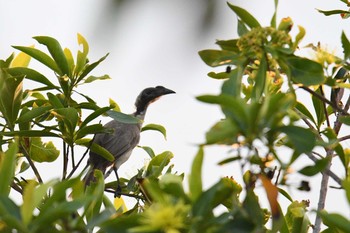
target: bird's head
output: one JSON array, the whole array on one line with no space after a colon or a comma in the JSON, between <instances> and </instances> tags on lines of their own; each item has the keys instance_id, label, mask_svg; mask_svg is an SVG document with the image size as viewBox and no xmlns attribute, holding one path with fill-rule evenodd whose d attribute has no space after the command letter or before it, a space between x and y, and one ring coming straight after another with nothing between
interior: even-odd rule
<instances>
[{"instance_id":1,"label":"bird's head","mask_svg":"<svg viewBox=\"0 0 350 233\"><path fill-rule=\"evenodd\" d=\"M136 100L135 107L136 105L137 112L135 113L139 114L143 114L146 110L149 104L155 101L160 97L164 95L175 93L175 92L162 86L157 86L155 87L150 87L143 90L139 95Z\"/></svg>"}]
</instances>

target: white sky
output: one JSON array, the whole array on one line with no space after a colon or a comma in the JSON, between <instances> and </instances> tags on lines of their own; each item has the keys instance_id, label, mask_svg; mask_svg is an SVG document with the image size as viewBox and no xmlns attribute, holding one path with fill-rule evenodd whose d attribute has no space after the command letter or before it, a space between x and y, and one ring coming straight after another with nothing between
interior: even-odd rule
<instances>
[{"instance_id":1,"label":"white sky","mask_svg":"<svg viewBox=\"0 0 350 233\"><path fill-rule=\"evenodd\" d=\"M124 112L132 112L135 98L142 89L149 86L162 85L176 91L176 95L166 96L151 106L146 117L145 123L155 123L164 125L167 129L168 137L166 142L157 132L143 132L140 145L152 146L158 153L170 149L175 155L173 162L177 171L187 173L197 149L196 144L203 142L204 134L211 125L222 117L219 108L197 102L194 97L201 94L218 93L222 82L205 77L211 68L206 66L200 59L197 53L201 49L217 48L214 43L216 39L228 39L236 37L236 16L226 5L226 1L218 1L213 28L205 33L200 33L203 8L200 0L154 1L156 0L128 1L121 11L108 15L105 11L110 1L75 0L47 1L43 0L27 1L14 0L10 1L0 0L0 58L5 60L14 50L10 45L30 45L36 43L31 37L39 35L47 35L58 39L63 47L77 50L76 33L81 33L90 44L89 60L94 61L109 52L109 56L93 74L98 75L109 74L113 80L95 82L80 89L102 105L108 105L108 99L112 98L118 103ZM349 20L342 20L339 16L325 17L314 9L332 9L346 7L338 1L321 0L317 1L280 1L278 18L290 16L295 23L294 34L297 30L296 25L303 25L307 33L302 44L321 42L341 55L340 34L343 29L350 38ZM204 177L206 188L223 176L234 176L239 179L238 166L231 164L220 167L215 164L226 157L227 148L211 147L206 149L203 178ZM242 6L249 11L264 25L269 25L273 10L273 0L240 0L230 2ZM140 149L136 149L132 157L120 170L120 176L131 176L143 165L147 155ZM339 211L347 215L349 214L349 207L341 191L331 190L327 202L327 208L331 211ZM317 205L319 176L313 179L313 190L309 193L290 190L295 200L311 199L311 209ZM47 177L57 177L61 171L57 165L42 164L42 168L50 172ZM308 179L307 177L295 176L295 186L302 179ZM33 62L34 67L47 73L45 68ZM109 119L102 119L105 123Z\"/></svg>"}]
</instances>

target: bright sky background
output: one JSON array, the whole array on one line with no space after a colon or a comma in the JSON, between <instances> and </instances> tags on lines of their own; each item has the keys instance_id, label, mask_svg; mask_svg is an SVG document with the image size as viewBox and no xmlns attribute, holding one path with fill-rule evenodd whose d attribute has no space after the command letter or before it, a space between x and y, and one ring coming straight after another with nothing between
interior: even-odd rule
<instances>
[{"instance_id":1,"label":"bright sky background","mask_svg":"<svg viewBox=\"0 0 350 233\"><path fill-rule=\"evenodd\" d=\"M92 74L97 75L109 74L113 80L101 81L84 86L81 90L97 101L100 106L108 105L108 99L112 98L119 104L123 112L129 113L134 111L133 105L136 97L143 88L151 86L162 85L176 91L176 95L167 96L150 106L144 123L155 123L164 125L167 129L167 142L156 132L143 132L140 145L153 147L157 153L168 149L176 155L173 161L176 170L187 173L197 149L196 145L204 141L204 134L210 126L222 117L219 108L201 103L195 100L195 96L202 94L218 93L222 82L210 79L206 75L211 69L202 62L198 55L199 50L218 47L214 44L216 39L229 39L236 38L236 17L223 0L217 0L214 21L209 29L200 31L203 23L204 6L200 0L155 1L157 0L127 1L119 11L109 12L113 1L71 0L50 1L42 0L26 1L14 0L10 1L0 0L1 13L0 18L0 59L6 59L14 50L10 45L27 45L36 44L32 37L39 35L51 36L59 40L62 46L77 51L76 33L81 33L90 44L90 60L95 61L109 52L109 56ZM344 9L344 5L335 0L304 1L298 0L290 1L282 0L279 7L278 19L289 16L293 19L295 25L293 29L297 34L297 25L302 25L307 33L301 45L320 42L340 55L342 51L339 37L343 29L350 38L349 20L343 20L338 16L326 17L317 12L316 9ZM226 157L228 148L211 147L206 149L203 179L207 188L223 176L235 176L238 180L241 175L236 165L232 164L220 167L216 163ZM273 10L273 0L238 0L230 2L248 9L263 25L269 25ZM120 175L130 177L143 165L148 157L142 149L135 149L131 159L120 170ZM331 190L327 202L327 208L331 211L339 211L348 215L349 207L341 191ZM295 200L310 199L312 209L317 205L320 175L312 179L312 192L300 192L290 189ZM42 168L48 169L47 180L61 174L61 169L58 165L42 164ZM30 65L51 76L44 67L34 62ZM294 187L298 185L301 179L308 179L307 177L295 176ZM110 119L102 118L104 123Z\"/></svg>"}]
</instances>

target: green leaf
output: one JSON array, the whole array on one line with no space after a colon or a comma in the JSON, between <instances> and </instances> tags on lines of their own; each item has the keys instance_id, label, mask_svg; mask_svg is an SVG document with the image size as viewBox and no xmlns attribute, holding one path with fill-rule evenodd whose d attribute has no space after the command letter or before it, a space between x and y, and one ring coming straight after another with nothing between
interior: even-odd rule
<instances>
[{"instance_id":1,"label":"green leaf","mask_svg":"<svg viewBox=\"0 0 350 233\"><path fill-rule=\"evenodd\" d=\"M325 81L325 77L324 77L322 65L314 61L308 59L295 56L286 56L285 58L287 66L290 71L290 75L293 82L297 84L302 84L306 86L317 85L321 84Z\"/></svg>"},{"instance_id":2,"label":"green leaf","mask_svg":"<svg viewBox=\"0 0 350 233\"><path fill-rule=\"evenodd\" d=\"M57 89L58 87L56 86L51 82L43 75L35 70L29 68L23 67L15 67L7 70L11 75L15 76L20 75L24 75L26 80L27 79L46 85L48 88L53 89Z\"/></svg>"},{"instance_id":3,"label":"green leaf","mask_svg":"<svg viewBox=\"0 0 350 233\"><path fill-rule=\"evenodd\" d=\"M200 194L200 195L196 200L193 205L193 213L194 217L199 217L205 219L212 214L213 209L217 206L232 198L232 196L235 190L231 180L223 178L217 183L204 192Z\"/></svg>"},{"instance_id":4,"label":"green leaf","mask_svg":"<svg viewBox=\"0 0 350 233\"><path fill-rule=\"evenodd\" d=\"M306 107L301 102L297 102L295 106L296 109L308 119L312 121L316 126L316 123L312 115Z\"/></svg>"},{"instance_id":5,"label":"green leaf","mask_svg":"<svg viewBox=\"0 0 350 233\"><path fill-rule=\"evenodd\" d=\"M10 192L10 186L13 180L14 174L15 174L16 158L16 154L18 150L18 144L16 143L11 143L7 151L5 152L0 161L0 175L1 179L0 186L0 196L8 196Z\"/></svg>"},{"instance_id":6,"label":"green leaf","mask_svg":"<svg viewBox=\"0 0 350 233\"><path fill-rule=\"evenodd\" d=\"M5 232L10 232L14 230L18 230L18 232L28 232L27 228L24 226L21 218L20 211L19 207L10 199L6 196L4 196L0 195L0 212L1 220L6 223L5 229L1 229ZM10 231L5 231L8 230Z\"/></svg>"},{"instance_id":7,"label":"green leaf","mask_svg":"<svg viewBox=\"0 0 350 233\"><path fill-rule=\"evenodd\" d=\"M147 154L151 157L149 158L154 158L155 156L155 154L152 148L147 146L138 146L141 148L145 151L147 152Z\"/></svg>"},{"instance_id":8,"label":"green leaf","mask_svg":"<svg viewBox=\"0 0 350 233\"><path fill-rule=\"evenodd\" d=\"M68 68L70 72L69 77L73 76L72 75L73 70L74 72L75 66L74 59L71 51L67 48L66 47L63 51L66 58L68 64Z\"/></svg>"},{"instance_id":9,"label":"green leaf","mask_svg":"<svg viewBox=\"0 0 350 233\"><path fill-rule=\"evenodd\" d=\"M241 86L242 78L244 70L241 66L238 66L236 69L232 70L231 71L228 76L229 79L224 82L221 89L223 95L224 94L230 95L234 97L239 97L241 92Z\"/></svg>"},{"instance_id":10,"label":"green leaf","mask_svg":"<svg viewBox=\"0 0 350 233\"><path fill-rule=\"evenodd\" d=\"M84 137L89 134L95 134L99 133L106 132L106 128L104 128L102 124L92 124L94 125L83 126L85 127L80 127L76 134L75 140L77 140Z\"/></svg>"},{"instance_id":11,"label":"green leaf","mask_svg":"<svg viewBox=\"0 0 350 233\"><path fill-rule=\"evenodd\" d=\"M350 11L338 10L332 10L328 11L322 10L317 9L318 11L326 16L328 16L336 14L348 14L349 12Z\"/></svg>"},{"instance_id":12,"label":"green leaf","mask_svg":"<svg viewBox=\"0 0 350 233\"><path fill-rule=\"evenodd\" d=\"M227 3L229 7L233 10L242 21L250 27L250 28L261 27L259 22L247 11L244 9L237 6L233 5L229 3Z\"/></svg>"},{"instance_id":13,"label":"green leaf","mask_svg":"<svg viewBox=\"0 0 350 233\"><path fill-rule=\"evenodd\" d=\"M94 69L103 61L106 59L109 54L108 52L106 55L101 58L97 61L91 64L87 64L85 65L83 70L82 71L82 72L79 77L77 83L78 83L85 77Z\"/></svg>"},{"instance_id":14,"label":"green leaf","mask_svg":"<svg viewBox=\"0 0 350 233\"><path fill-rule=\"evenodd\" d=\"M189 176L189 189L191 196L192 201L196 201L202 193L203 188L202 185L202 167L204 155L204 152L203 147L200 147L199 150L192 163L191 172Z\"/></svg>"},{"instance_id":15,"label":"green leaf","mask_svg":"<svg viewBox=\"0 0 350 233\"><path fill-rule=\"evenodd\" d=\"M350 221L342 215L334 213L328 213L324 210L323 210L319 212L324 224L330 227L339 229L340 230L343 232L350 232Z\"/></svg>"},{"instance_id":16,"label":"green leaf","mask_svg":"<svg viewBox=\"0 0 350 233\"><path fill-rule=\"evenodd\" d=\"M293 147L294 150L299 154L311 152L314 147L316 143L316 139L315 136L310 130L296 126L285 126L280 128L280 131L284 133L288 136L289 141L292 143Z\"/></svg>"},{"instance_id":17,"label":"green leaf","mask_svg":"<svg viewBox=\"0 0 350 233\"><path fill-rule=\"evenodd\" d=\"M268 64L267 63L265 56L262 56L260 63L255 79L255 84L253 87L253 89L251 95L252 101L259 101L264 91L266 82L266 73Z\"/></svg>"},{"instance_id":18,"label":"green leaf","mask_svg":"<svg viewBox=\"0 0 350 233\"><path fill-rule=\"evenodd\" d=\"M220 40L216 41L216 44L219 45L222 50L226 50L231 51L237 53L239 53L239 49L237 45L237 43L238 39L234 39L230 40Z\"/></svg>"},{"instance_id":19,"label":"green leaf","mask_svg":"<svg viewBox=\"0 0 350 233\"><path fill-rule=\"evenodd\" d=\"M289 193L284 190L280 188L278 188L279 193L280 193L285 197L291 202L293 202L293 200L291 196L290 197Z\"/></svg>"},{"instance_id":20,"label":"green leaf","mask_svg":"<svg viewBox=\"0 0 350 233\"><path fill-rule=\"evenodd\" d=\"M350 125L350 116L340 116L339 119L340 122L347 125Z\"/></svg>"},{"instance_id":21,"label":"green leaf","mask_svg":"<svg viewBox=\"0 0 350 233\"><path fill-rule=\"evenodd\" d=\"M307 233L310 225L310 222L308 218L306 213L307 211L305 202L301 202L295 201L289 205L285 217L285 221L289 230L289 232L294 233L298 232L299 233Z\"/></svg>"},{"instance_id":22,"label":"green leaf","mask_svg":"<svg viewBox=\"0 0 350 233\"><path fill-rule=\"evenodd\" d=\"M76 109L72 107L67 107L69 108L65 108L55 109L50 112L60 121L62 121L64 122L64 126L67 128L68 132L73 133L78 123L79 116L78 115L77 109Z\"/></svg>"},{"instance_id":23,"label":"green leaf","mask_svg":"<svg viewBox=\"0 0 350 233\"><path fill-rule=\"evenodd\" d=\"M221 72L217 73L213 72L209 72L207 75L212 78L215 79L221 80L222 79L228 79L230 75L229 73L225 72Z\"/></svg>"},{"instance_id":24,"label":"green leaf","mask_svg":"<svg viewBox=\"0 0 350 233\"><path fill-rule=\"evenodd\" d=\"M343 30L341 36L341 41L343 49L344 56L344 60L347 60L350 56L350 43L345 33L344 32Z\"/></svg>"},{"instance_id":25,"label":"green leaf","mask_svg":"<svg viewBox=\"0 0 350 233\"><path fill-rule=\"evenodd\" d=\"M47 96L52 106L57 109L64 108L64 106L60 98L59 99L59 94L57 95L55 95L51 93L47 93Z\"/></svg>"},{"instance_id":26,"label":"green leaf","mask_svg":"<svg viewBox=\"0 0 350 233\"><path fill-rule=\"evenodd\" d=\"M201 50L203 51L199 51L199 55L204 62L208 65L212 67L215 67L225 65L233 64L237 65L242 63L242 59L239 54L235 52L223 50Z\"/></svg>"},{"instance_id":27,"label":"green leaf","mask_svg":"<svg viewBox=\"0 0 350 233\"><path fill-rule=\"evenodd\" d=\"M60 151L56 149L56 148L52 141L46 142L48 143L43 143L39 137L34 137L32 138L31 139L30 146L30 150L29 152L31 159L37 162L51 162L55 161L58 157L60 153Z\"/></svg>"},{"instance_id":28,"label":"green leaf","mask_svg":"<svg viewBox=\"0 0 350 233\"><path fill-rule=\"evenodd\" d=\"M55 62L50 56L43 52L37 49L29 47L21 46L11 46L27 54L33 58L40 62L55 72L59 74L61 73L61 71Z\"/></svg>"},{"instance_id":29,"label":"green leaf","mask_svg":"<svg viewBox=\"0 0 350 233\"><path fill-rule=\"evenodd\" d=\"M321 171L322 173L329 163L330 159L331 158L326 157L327 158L320 159L317 161L316 161L314 165L308 166L305 167L300 170L299 169L299 174L300 173L306 176L313 176L320 173Z\"/></svg>"},{"instance_id":30,"label":"green leaf","mask_svg":"<svg viewBox=\"0 0 350 233\"><path fill-rule=\"evenodd\" d=\"M48 111L52 109L52 106L41 106L39 107L34 107L29 111L25 113L18 118L16 122L19 123L29 122L33 120L34 120L34 118L38 117L46 113L48 113Z\"/></svg>"},{"instance_id":31,"label":"green leaf","mask_svg":"<svg viewBox=\"0 0 350 233\"><path fill-rule=\"evenodd\" d=\"M65 55L63 50L61 46L57 40L51 37L45 36L35 36L37 37L32 37L36 40L41 44L45 45L48 49L52 57L56 63L61 72L60 71L61 76L65 75L70 76L71 72L69 69L68 63Z\"/></svg>"},{"instance_id":32,"label":"green leaf","mask_svg":"<svg viewBox=\"0 0 350 233\"><path fill-rule=\"evenodd\" d=\"M105 113L111 109L111 107L102 107L104 108L99 108L95 110L89 115L85 118L85 119L80 125L80 127L84 127L85 126L93 120Z\"/></svg>"},{"instance_id":33,"label":"green leaf","mask_svg":"<svg viewBox=\"0 0 350 233\"><path fill-rule=\"evenodd\" d=\"M166 130L164 126L156 124L147 124L147 125L142 127L141 132L149 130L152 130L160 132L164 137L166 140Z\"/></svg>"},{"instance_id":34,"label":"green leaf","mask_svg":"<svg viewBox=\"0 0 350 233\"><path fill-rule=\"evenodd\" d=\"M33 217L33 212L35 208L37 208L42 201L43 197L47 194L47 190L52 184L52 182L50 182L40 185L36 188L36 182L34 181L30 181L26 186L23 193L23 204L21 207L21 215L23 219L24 225L28 225Z\"/></svg>"},{"instance_id":35,"label":"green leaf","mask_svg":"<svg viewBox=\"0 0 350 233\"><path fill-rule=\"evenodd\" d=\"M232 122L232 121L228 119L225 119L218 122L213 126L211 128L206 134L206 144L223 144L232 145L232 144L237 142L238 131L236 127Z\"/></svg>"},{"instance_id":36,"label":"green leaf","mask_svg":"<svg viewBox=\"0 0 350 233\"><path fill-rule=\"evenodd\" d=\"M155 178L157 178L161 175L164 168L169 164L171 159L173 158L173 154L169 151L162 152L164 153L159 154L153 158L152 159L149 163L146 170L146 177L151 176Z\"/></svg>"},{"instance_id":37,"label":"green leaf","mask_svg":"<svg viewBox=\"0 0 350 233\"><path fill-rule=\"evenodd\" d=\"M110 110L106 112L110 117L119 122L125 123L128 124L136 124L140 123L140 120L137 118L133 116L119 112L114 111Z\"/></svg>"},{"instance_id":38,"label":"green leaf","mask_svg":"<svg viewBox=\"0 0 350 233\"><path fill-rule=\"evenodd\" d=\"M13 130L20 108L22 101L23 89L22 84L23 86L23 80L24 76L12 76L7 73L2 69L0 69L0 110L8 125L11 130Z\"/></svg>"},{"instance_id":39,"label":"green leaf","mask_svg":"<svg viewBox=\"0 0 350 233\"><path fill-rule=\"evenodd\" d=\"M326 119L325 113L324 102L314 95L312 95L312 97L313 107L314 107L317 119L317 128L319 129L322 125L323 123ZM319 87L315 92L321 95L321 91Z\"/></svg>"},{"instance_id":40,"label":"green leaf","mask_svg":"<svg viewBox=\"0 0 350 233\"><path fill-rule=\"evenodd\" d=\"M86 138L82 138L77 140L74 142L78 145L84 146L88 148L89 146L91 151L99 155L109 161L112 162L115 160L114 156L107 150L99 145L95 143L92 143L91 145L91 139Z\"/></svg>"},{"instance_id":41,"label":"green leaf","mask_svg":"<svg viewBox=\"0 0 350 233\"><path fill-rule=\"evenodd\" d=\"M218 165L224 165L228 163L229 163L242 159L242 157L240 156L233 156L235 157L230 157L219 162L218 161Z\"/></svg>"},{"instance_id":42,"label":"green leaf","mask_svg":"<svg viewBox=\"0 0 350 233\"><path fill-rule=\"evenodd\" d=\"M84 83L89 83L93 82L97 80L104 80L111 79L109 75L104 75L102 76L98 76L100 77L94 76L90 76L84 80Z\"/></svg>"},{"instance_id":43,"label":"green leaf","mask_svg":"<svg viewBox=\"0 0 350 233\"><path fill-rule=\"evenodd\" d=\"M5 132L0 132L0 135L3 136L13 136L30 137L59 137L59 135L51 132L50 131L38 130L23 130L19 131Z\"/></svg>"}]
</instances>

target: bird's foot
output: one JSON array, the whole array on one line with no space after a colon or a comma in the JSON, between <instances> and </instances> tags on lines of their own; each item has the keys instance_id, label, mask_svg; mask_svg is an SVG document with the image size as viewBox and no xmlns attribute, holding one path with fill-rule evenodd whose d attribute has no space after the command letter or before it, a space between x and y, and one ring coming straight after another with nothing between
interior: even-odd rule
<instances>
[{"instance_id":1,"label":"bird's foot","mask_svg":"<svg viewBox=\"0 0 350 233\"><path fill-rule=\"evenodd\" d=\"M122 189L120 185L118 184L117 188L116 189L114 194L114 198L118 197L119 199L122 193Z\"/></svg>"}]
</instances>

